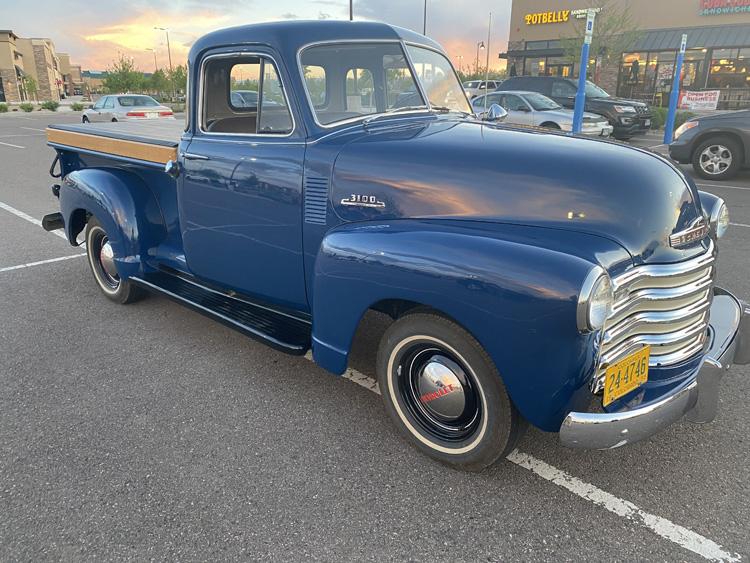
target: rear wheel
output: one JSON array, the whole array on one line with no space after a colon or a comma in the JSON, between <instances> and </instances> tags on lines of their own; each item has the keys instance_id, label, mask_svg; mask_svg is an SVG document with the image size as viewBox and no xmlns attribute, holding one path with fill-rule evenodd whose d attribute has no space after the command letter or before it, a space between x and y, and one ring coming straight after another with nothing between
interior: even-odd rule
<instances>
[{"instance_id":1,"label":"rear wheel","mask_svg":"<svg viewBox=\"0 0 750 563\"><path fill-rule=\"evenodd\" d=\"M541 125L542 128L545 128L555 130L561 130L561 128L557 123L551 122L546 122Z\"/></svg>"},{"instance_id":2,"label":"rear wheel","mask_svg":"<svg viewBox=\"0 0 750 563\"><path fill-rule=\"evenodd\" d=\"M113 122L117 122L118 120L116 118L112 118L111 122L112 121Z\"/></svg>"},{"instance_id":3,"label":"rear wheel","mask_svg":"<svg viewBox=\"0 0 750 563\"><path fill-rule=\"evenodd\" d=\"M135 301L144 295L143 290L130 282L121 279L117 271L114 259L114 253L107 234L96 218L92 216L87 223L86 232L86 250L90 267L96 282L106 297L118 303L125 304Z\"/></svg>"},{"instance_id":4,"label":"rear wheel","mask_svg":"<svg viewBox=\"0 0 750 563\"><path fill-rule=\"evenodd\" d=\"M692 162L694 170L701 178L712 180L726 180L735 176L742 165L742 153L739 144L729 137L712 137L700 143L694 152Z\"/></svg>"},{"instance_id":5,"label":"rear wheel","mask_svg":"<svg viewBox=\"0 0 750 563\"><path fill-rule=\"evenodd\" d=\"M493 362L475 339L463 329L448 319L429 313L414 313L397 320L386 332L380 344L377 362L378 380L387 412L401 432L414 446L434 459L464 470L479 471L512 451L525 428L525 423L511 401Z\"/></svg>"},{"instance_id":6,"label":"rear wheel","mask_svg":"<svg viewBox=\"0 0 750 563\"><path fill-rule=\"evenodd\" d=\"M89 119L88 117L84 115L82 118L82 123L89 123Z\"/></svg>"}]
</instances>

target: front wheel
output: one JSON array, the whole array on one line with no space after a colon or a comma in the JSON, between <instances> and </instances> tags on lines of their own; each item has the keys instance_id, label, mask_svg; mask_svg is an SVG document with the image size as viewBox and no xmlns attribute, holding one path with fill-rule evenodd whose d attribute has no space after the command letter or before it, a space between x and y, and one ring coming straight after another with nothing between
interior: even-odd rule
<instances>
[{"instance_id":1,"label":"front wheel","mask_svg":"<svg viewBox=\"0 0 750 563\"><path fill-rule=\"evenodd\" d=\"M143 290L127 280L122 280L117 271L114 259L114 252L106 232L96 218L92 216L87 223L86 232L86 249L89 264L96 282L105 296L111 300L121 304L126 304L135 301L143 296Z\"/></svg>"},{"instance_id":2,"label":"front wheel","mask_svg":"<svg viewBox=\"0 0 750 563\"><path fill-rule=\"evenodd\" d=\"M89 119L88 117L84 115L82 118L82 123L87 124L85 123L89 123Z\"/></svg>"},{"instance_id":3,"label":"front wheel","mask_svg":"<svg viewBox=\"0 0 750 563\"><path fill-rule=\"evenodd\" d=\"M480 471L512 451L526 426L524 421L511 401L495 365L481 346L468 332L446 318L431 313L414 313L397 320L384 334L378 352L377 366L378 380L387 412L401 432L414 446L434 459L463 470Z\"/></svg>"},{"instance_id":4,"label":"front wheel","mask_svg":"<svg viewBox=\"0 0 750 563\"><path fill-rule=\"evenodd\" d=\"M695 150L692 163L695 173L706 180L727 180L735 176L741 166L742 158L740 147L733 139L726 137L713 137L702 142Z\"/></svg>"}]
</instances>

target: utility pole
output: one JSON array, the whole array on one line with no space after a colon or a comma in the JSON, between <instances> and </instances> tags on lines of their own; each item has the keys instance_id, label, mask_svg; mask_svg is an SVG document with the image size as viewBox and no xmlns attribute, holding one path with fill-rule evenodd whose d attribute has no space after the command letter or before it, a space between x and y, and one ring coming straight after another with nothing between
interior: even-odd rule
<instances>
[{"instance_id":1,"label":"utility pole","mask_svg":"<svg viewBox=\"0 0 750 563\"><path fill-rule=\"evenodd\" d=\"M682 71L688 36L684 33L682 36L680 49L675 66L675 72L672 89L670 96L670 103L665 127L664 144L669 145L673 140L675 119L677 107L679 99L680 89L680 84Z\"/></svg>"},{"instance_id":2,"label":"utility pole","mask_svg":"<svg viewBox=\"0 0 750 563\"><path fill-rule=\"evenodd\" d=\"M579 77L578 89L575 102L572 133L580 133L582 128L583 116L585 108L585 93L587 78L587 69L589 58L590 46L592 41L596 14L595 10L589 8L587 16L584 42L582 47L581 54Z\"/></svg>"}]
</instances>

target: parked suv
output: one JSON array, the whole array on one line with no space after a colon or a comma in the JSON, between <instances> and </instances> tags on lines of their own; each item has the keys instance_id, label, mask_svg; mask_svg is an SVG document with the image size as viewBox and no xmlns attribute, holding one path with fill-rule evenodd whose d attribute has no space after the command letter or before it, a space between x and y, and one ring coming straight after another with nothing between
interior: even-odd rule
<instances>
[{"instance_id":1,"label":"parked suv","mask_svg":"<svg viewBox=\"0 0 750 563\"><path fill-rule=\"evenodd\" d=\"M493 80L487 81L472 80L474 81L468 81L463 83L464 90L466 91L467 96L471 99L477 96L491 92L500 87L501 83L502 82Z\"/></svg>"},{"instance_id":2,"label":"parked suv","mask_svg":"<svg viewBox=\"0 0 750 563\"><path fill-rule=\"evenodd\" d=\"M651 128L652 118L652 111L646 103L637 101L613 97L591 82L587 82L586 89L586 101L585 110L606 117L614 129L613 134L615 138L623 140L628 139L638 134L643 134ZM578 86L576 80L550 76L531 77L525 76L508 78L498 90L507 91L519 90L539 92L553 99L564 107L574 108Z\"/></svg>"}]
</instances>

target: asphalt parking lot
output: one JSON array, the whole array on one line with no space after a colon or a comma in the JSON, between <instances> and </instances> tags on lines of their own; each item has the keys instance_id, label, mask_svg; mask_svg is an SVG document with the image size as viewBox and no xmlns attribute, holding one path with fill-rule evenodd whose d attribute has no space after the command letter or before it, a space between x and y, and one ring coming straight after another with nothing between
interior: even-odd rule
<instances>
[{"instance_id":1,"label":"asphalt parking lot","mask_svg":"<svg viewBox=\"0 0 750 563\"><path fill-rule=\"evenodd\" d=\"M47 171L54 153L45 145L45 124L78 120L74 115L0 115L0 560L209 559L494 561L505 560L622 560L737 561L750 558L750 419L746 405L750 390L750 368L738 367L725 378L717 421L701 426L679 423L648 441L610 452L581 452L560 447L555 436L530 429L511 458L480 474L459 473L423 457L402 440L389 422L372 384L374 354L386 321L373 314L358 335L351 373L336 379L306 359L285 356L157 296L129 306L117 306L99 294L80 250L33 223L58 208ZM750 299L750 173L725 184L701 183L701 188L723 197L730 206L733 224L721 247L719 282L742 298ZM648 137L637 144L658 148L659 139Z\"/></svg>"}]
</instances>

